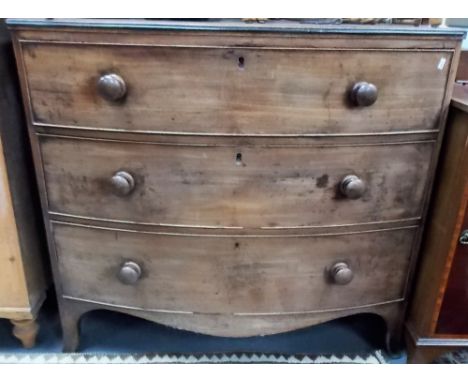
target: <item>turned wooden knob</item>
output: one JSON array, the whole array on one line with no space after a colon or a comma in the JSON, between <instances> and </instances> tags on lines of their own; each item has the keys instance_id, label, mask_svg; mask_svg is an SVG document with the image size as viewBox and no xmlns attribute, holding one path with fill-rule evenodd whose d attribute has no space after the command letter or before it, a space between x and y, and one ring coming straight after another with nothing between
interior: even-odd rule
<instances>
[{"instance_id":1,"label":"turned wooden knob","mask_svg":"<svg viewBox=\"0 0 468 382\"><path fill-rule=\"evenodd\" d=\"M342 262L338 262L331 267L329 271L330 277L333 282L334 283L340 285L345 285L351 282L353 278L353 272L346 263Z\"/></svg>"},{"instance_id":2,"label":"turned wooden knob","mask_svg":"<svg viewBox=\"0 0 468 382\"><path fill-rule=\"evenodd\" d=\"M126 261L122 266L119 271L118 276L119 279L123 284L130 285L136 284L139 279L140 279L142 271L141 272L141 267L136 263L132 261Z\"/></svg>"},{"instance_id":3,"label":"turned wooden knob","mask_svg":"<svg viewBox=\"0 0 468 382\"><path fill-rule=\"evenodd\" d=\"M128 195L132 192L135 187L135 182L133 176L129 173L125 171L118 171L112 176L111 180L111 184L115 193L120 196L124 196Z\"/></svg>"},{"instance_id":4,"label":"turned wooden knob","mask_svg":"<svg viewBox=\"0 0 468 382\"><path fill-rule=\"evenodd\" d=\"M378 92L377 88L374 84L366 82L359 82L353 85L351 92L351 100L355 106L366 107L371 105L375 103L378 96Z\"/></svg>"},{"instance_id":5,"label":"turned wooden knob","mask_svg":"<svg viewBox=\"0 0 468 382\"><path fill-rule=\"evenodd\" d=\"M340 184L340 190L343 195L350 199L357 199L361 197L364 193L366 188L364 183L358 176L354 175L349 175L344 177Z\"/></svg>"},{"instance_id":6,"label":"turned wooden knob","mask_svg":"<svg viewBox=\"0 0 468 382\"><path fill-rule=\"evenodd\" d=\"M97 89L99 94L105 99L111 102L115 102L123 99L127 92L127 87L125 82L122 77L116 74L112 73L113 74L106 74L100 77L97 84Z\"/></svg>"}]
</instances>

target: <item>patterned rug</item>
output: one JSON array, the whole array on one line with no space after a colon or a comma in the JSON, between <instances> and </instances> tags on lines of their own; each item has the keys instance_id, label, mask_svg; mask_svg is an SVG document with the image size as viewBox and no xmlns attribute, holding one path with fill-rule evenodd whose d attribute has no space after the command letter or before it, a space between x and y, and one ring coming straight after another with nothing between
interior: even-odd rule
<instances>
[{"instance_id":1,"label":"patterned rug","mask_svg":"<svg viewBox=\"0 0 468 382\"><path fill-rule=\"evenodd\" d=\"M434 363L439 364L468 364L468 348L463 348L463 349L446 353L434 361Z\"/></svg>"},{"instance_id":2,"label":"patterned rug","mask_svg":"<svg viewBox=\"0 0 468 382\"><path fill-rule=\"evenodd\" d=\"M0 354L0 364L15 363L38 364L152 364L175 364L179 363L188 364L208 364L212 363L223 364L244 364L248 363L273 364L379 364L388 363L381 350L372 353L361 355L292 355L257 353L228 353L206 354L171 354L151 353L129 354L104 354L98 353L94 354L78 353L22 353Z\"/></svg>"}]
</instances>

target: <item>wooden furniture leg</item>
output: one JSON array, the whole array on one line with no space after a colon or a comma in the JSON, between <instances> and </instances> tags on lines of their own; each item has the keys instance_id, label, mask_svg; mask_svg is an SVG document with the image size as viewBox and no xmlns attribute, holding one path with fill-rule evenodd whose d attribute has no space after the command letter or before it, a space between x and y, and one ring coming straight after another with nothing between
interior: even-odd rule
<instances>
[{"instance_id":1,"label":"wooden furniture leg","mask_svg":"<svg viewBox=\"0 0 468 382\"><path fill-rule=\"evenodd\" d=\"M384 321L386 326L385 343L385 347L387 352L389 356L394 357L399 357L404 346L402 339L403 339L402 335L403 319L404 306L400 305L398 309L389 309L383 306L380 311L376 312L382 317Z\"/></svg>"},{"instance_id":2,"label":"wooden furniture leg","mask_svg":"<svg viewBox=\"0 0 468 382\"><path fill-rule=\"evenodd\" d=\"M80 319L83 314L93 309L87 303L79 303L62 300L59 306L63 337L63 352L76 352L79 346L80 332Z\"/></svg>"},{"instance_id":3,"label":"wooden furniture leg","mask_svg":"<svg viewBox=\"0 0 468 382\"><path fill-rule=\"evenodd\" d=\"M22 342L23 347L27 348L31 348L35 345L37 334L39 329L39 325L37 323L35 319L28 319L24 320L10 320L13 325L13 335L17 338Z\"/></svg>"},{"instance_id":4,"label":"wooden furniture leg","mask_svg":"<svg viewBox=\"0 0 468 382\"><path fill-rule=\"evenodd\" d=\"M79 324L80 314L75 314L74 310L66 310L62 315L62 322L63 344L63 352L75 352L79 345Z\"/></svg>"}]
</instances>

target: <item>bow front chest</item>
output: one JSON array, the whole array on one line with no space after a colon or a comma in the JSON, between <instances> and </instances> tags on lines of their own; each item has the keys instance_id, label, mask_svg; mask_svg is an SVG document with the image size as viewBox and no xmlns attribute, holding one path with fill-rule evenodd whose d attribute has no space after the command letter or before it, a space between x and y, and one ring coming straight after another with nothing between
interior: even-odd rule
<instances>
[{"instance_id":1,"label":"bow front chest","mask_svg":"<svg viewBox=\"0 0 468 382\"><path fill-rule=\"evenodd\" d=\"M152 20L11 20L17 59L58 294L67 351L78 347L78 320L83 313L95 309L109 309L134 315L174 327L215 335L236 337L280 333L356 313L376 313L386 320L390 339L398 336L442 136L462 33L447 29L423 27L329 26L273 21L259 26L235 21L187 22Z\"/></svg>"}]
</instances>

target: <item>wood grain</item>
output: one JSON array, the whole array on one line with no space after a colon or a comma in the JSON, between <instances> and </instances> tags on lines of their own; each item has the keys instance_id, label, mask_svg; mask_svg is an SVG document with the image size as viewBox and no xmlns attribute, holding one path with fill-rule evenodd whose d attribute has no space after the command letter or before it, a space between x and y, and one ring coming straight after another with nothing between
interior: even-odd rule
<instances>
[{"instance_id":1,"label":"wood grain","mask_svg":"<svg viewBox=\"0 0 468 382\"><path fill-rule=\"evenodd\" d=\"M364 37L336 32L305 35L278 30L271 33L237 31L137 30L99 27L85 28L53 25L43 28L26 25L14 27L15 43L30 134L46 221L51 249L66 349L75 350L78 344L78 320L83 313L93 309L111 309L179 328L217 335L240 336L277 333L356 313L378 313L387 320L387 345L398 340L409 286L438 156L451 89L459 53L461 35L426 35L417 27L404 36L385 31ZM362 171L370 187L364 198L352 201L333 198L339 176L345 170ZM98 98L95 86L98 76L112 71L124 77L129 91L124 101L112 104ZM136 256L146 270L139 288L116 285L115 271L129 256ZM347 102L349 89L357 81L375 82L380 94L374 106L356 109ZM329 260L349 260L357 271L356 277L347 287L334 288L324 274ZM110 195L106 184L115 171L125 169L136 173L136 189L126 200ZM236 154L243 154L239 165Z\"/></svg>"},{"instance_id":2,"label":"wood grain","mask_svg":"<svg viewBox=\"0 0 468 382\"><path fill-rule=\"evenodd\" d=\"M191 46L224 47L234 46L239 47L272 47L317 49L317 48L350 50L357 49L404 49L409 50L438 49L455 50L463 36L459 33L450 33L451 29L443 28L448 32L444 35L423 35L418 32L422 29L411 27L406 29L409 33L402 35L387 33L378 35L369 32L369 26L364 26L367 30L364 37L358 34L344 34L339 32L340 28L334 33L313 33L309 34L295 33L289 33L279 30L274 33L260 33L245 31L230 31L222 30L216 33L212 31L162 30L131 30L120 28L98 28L94 27L84 28L77 27L69 28L57 26L48 28L40 28L23 25L10 26L20 42L48 42L83 45L88 44L99 44L114 45L119 44L145 46ZM386 27L381 25L374 28L378 30Z\"/></svg>"},{"instance_id":3,"label":"wood grain","mask_svg":"<svg viewBox=\"0 0 468 382\"><path fill-rule=\"evenodd\" d=\"M171 225L215 227L266 228L299 227L362 223L417 218L422 214L422 196L426 187L428 166L432 151L433 143L323 147L291 146L275 146L273 140L270 146L232 146L228 139L215 146L191 146L189 139L185 145L125 143L99 140L40 137L49 208L53 212L105 219ZM348 174L355 174L365 182L367 190L360 200L347 199L338 191L341 180ZM136 183L134 191L129 196L119 196L114 193L110 181L113 175L122 170L132 174Z\"/></svg>"},{"instance_id":4,"label":"wood grain","mask_svg":"<svg viewBox=\"0 0 468 382\"><path fill-rule=\"evenodd\" d=\"M462 98L458 98L451 110L448 122L447 135L444 142L443 151L443 158L439 170L432 207L430 213L430 222L427 229L421 250L421 261L419 265L417 282L407 325L416 341L420 338L447 338L447 335L443 336L435 332L439 318L440 308L443 300L447 282L463 221L468 200L467 186L468 182L468 152L467 148L468 124L468 115L466 111L467 98L465 98L464 105L460 105ZM454 333L450 338L461 338L460 334Z\"/></svg>"},{"instance_id":5,"label":"wood grain","mask_svg":"<svg viewBox=\"0 0 468 382\"><path fill-rule=\"evenodd\" d=\"M462 233L468 230L468 205L465 209L463 222L458 233L458 242L454 251L449 273L447 279L442 302L437 322L436 333L440 334L453 336L454 334L468 338L468 323L466 319L468 315L468 248L466 244L462 244L460 240ZM464 199L468 201L468 185L466 185ZM460 210L460 214L464 213Z\"/></svg>"},{"instance_id":6,"label":"wood grain","mask_svg":"<svg viewBox=\"0 0 468 382\"><path fill-rule=\"evenodd\" d=\"M0 139L0 269L2 270L0 280L0 316L4 317L14 313L15 310L23 310L27 311L29 308L29 298L21 255L21 251L14 214L4 158L3 155L3 146ZM11 310L10 314L7 314L7 310Z\"/></svg>"},{"instance_id":7,"label":"wood grain","mask_svg":"<svg viewBox=\"0 0 468 382\"><path fill-rule=\"evenodd\" d=\"M162 234L148 234L60 224L54 224L54 234L64 295L148 310L178 311L225 314L251 314L296 313L349 308L401 299L405 293L402 288L415 229L406 229L362 234L307 237L283 237L193 236ZM327 271L334 263L345 261L354 272L354 279L347 285L335 285L328 277ZM123 285L116 276L125 261L133 261L141 266L143 274L137 285Z\"/></svg>"},{"instance_id":8,"label":"wood grain","mask_svg":"<svg viewBox=\"0 0 468 382\"><path fill-rule=\"evenodd\" d=\"M340 311L284 315L262 315L254 316L207 314L198 313L190 314L136 310L129 307L119 307L87 300L65 297L60 300L63 308L62 325L66 334L64 338L64 351L73 352L78 348L79 340L79 326L80 318L90 311L104 309L132 315L162 324L170 327L218 336L231 337L247 337L280 333L310 326L334 319L351 315L356 315L365 313L379 315L384 321L390 331L394 330L394 325L402 311L402 302L395 302Z\"/></svg>"},{"instance_id":9,"label":"wood grain","mask_svg":"<svg viewBox=\"0 0 468 382\"><path fill-rule=\"evenodd\" d=\"M449 52L341 51L322 51L228 48L230 49L196 48L81 46L30 43L22 46L33 117L34 123L117 130L241 135L246 134L274 135L301 134L342 134L437 129L439 110L451 57ZM96 90L96 83L101 75L110 72L119 74L127 82L128 94L123 102L110 103L100 98ZM352 107L349 103L349 89L359 80L374 83L379 89L379 100L372 106L365 108ZM445 63L442 68L437 68L442 59Z\"/></svg>"},{"instance_id":10,"label":"wood grain","mask_svg":"<svg viewBox=\"0 0 468 382\"><path fill-rule=\"evenodd\" d=\"M11 39L3 19L0 19L0 96L0 317L15 320L26 320L34 319L44 299L47 286L47 274L44 269L45 252L44 247L45 239L42 234L40 222L41 216L34 183L34 174L31 169L30 151L18 84Z\"/></svg>"},{"instance_id":11,"label":"wood grain","mask_svg":"<svg viewBox=\"0 0 468 382\"><path fill-rule=\"evenodd\" d=\"M460 60L459 67L457 73L456 79L457 81L468 82L468 50L467 52L466 50L461 52L460 56Z\"/></svg>"}]
</instances>

